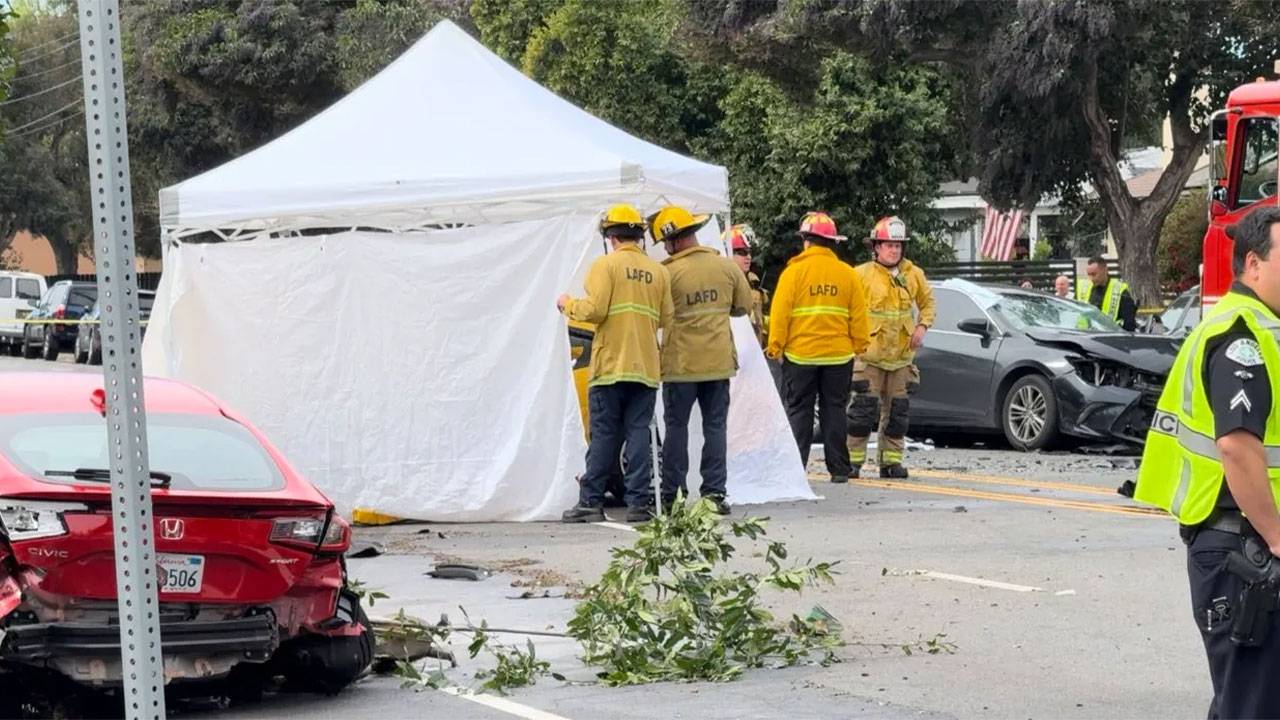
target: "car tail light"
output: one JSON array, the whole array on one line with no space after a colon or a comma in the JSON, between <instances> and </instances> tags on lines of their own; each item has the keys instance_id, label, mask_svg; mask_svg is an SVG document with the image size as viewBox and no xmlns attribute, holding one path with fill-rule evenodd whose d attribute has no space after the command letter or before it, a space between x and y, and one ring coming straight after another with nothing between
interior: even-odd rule
<instances>
[{"instance_id":1,"label":"car tail light","mask_svg":"<svg viewBox=\"0 0 1280 720\"><path fill-rule=\"evenodd\" d=\"M326 529L326 517L277 518L274 522L270 538L272 542L294 545L324 552L342 552L349 546L349 525L339 517L333 514Z\"/></svg>"},{"instance_id":2,"label":"car tail light","mask_svg":"<svg viewBox=\"0 0 1280 720\"><path fill-rule=\"evenodd\" d=\"M11 542L15 542L66 535L68 530L62 516L67 512L86 511L88 507L82 504L0 500L0 529Z\"/></svg>"},{"instance_id":3,"label":"car tail light","mask_svg":"<svg viewBox=\"0 0 1280 720\"><path fill-rule=\"evenodd\" d=\"M53 310L52 317L55 319L64 319L66 316L66 309L65 305L61 305Z\"/></svg>"}]
</instances>

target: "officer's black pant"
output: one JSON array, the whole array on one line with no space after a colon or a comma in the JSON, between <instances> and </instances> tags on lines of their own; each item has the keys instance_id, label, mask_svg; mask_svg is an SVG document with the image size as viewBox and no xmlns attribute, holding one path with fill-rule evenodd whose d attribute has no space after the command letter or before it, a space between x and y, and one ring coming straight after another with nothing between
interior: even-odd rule
<instances>
[{"instance_id":1,"label":"officer's black pant","mask_svg":"<svg viewBox=\"0 0 1280 720\"><path fill-rule=\"evenodd\" d=\"M620 382L614 384L591 387L588 392L591 437L586 457L586 470L581 483L579 505L585 507L602 507L608 479L617 466L619 454L625 445L625 502L630 507L648 507L653 504L652 475L652 459L650 441L650 424L655 410L656 390L638 382Z\"/></svg>"},{"instance_id":2,"label":"officer's black pant","mask_svg":"<svg viewBox=\"0 0 1280 720\"><path fill-rule=\"evenodd\" d=\"M1205 646L1214 694L1208 713L1208 718L1280 718L1280 626L1280 613L1273 614L1265 644L1259 647L1241 647L1231 642L1231 612L1238 604L1243 581L1226 569L1227 553L1240 550L1242 540L1240 535L1212 530L1201 530L1195 534L1188 547L1188 571L1194 616Z\"/></svg>"},{"instance_id":3,"label":"officer's black pant","mask_svg":"<svg viewBox=\"0 0 1280 720\"><path fill-rule=\"evenodd\" d=\"M852 377L852 361L836 365L800 365L784 359L782 365L782 379L783 397L788 417L802 460L807 468L810 446L813 439L814 410L816 399L822 431L825 462L829 473L833 476L848 477L851 470L846 434L847 423L846 410L850 397Z\"/></svg>"}]
</instances>

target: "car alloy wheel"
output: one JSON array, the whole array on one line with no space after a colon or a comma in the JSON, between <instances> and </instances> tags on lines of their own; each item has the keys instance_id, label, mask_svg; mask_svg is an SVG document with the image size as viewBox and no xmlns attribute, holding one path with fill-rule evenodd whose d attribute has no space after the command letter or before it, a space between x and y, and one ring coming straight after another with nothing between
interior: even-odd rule
<instances>
[{"instance_id":1,"label":"car alloy wheel","mask_svg":"<svg viewBox=\"0 0 1280 720\"><path fill-rule=\"evenodd\" d=\"M1032 373L1017 378L1007 392L1002 405L1002 426L1008 442L1015 448L1021 450L1039 450L1051 445L1058 436L1057 402L1049 380L1042 375Z\"/></svg>"},{"instance_id":2,"label":"car alloy wheel","mask_svg":"<svg viewBox=\"0 0 1280 720\"><path fill-rule=\"evenodd\" d=\"M1041 390L1032 385L1023 385L1014 395L1010 404L1009 418L1012 431L1019 440L1027 444L1033 443L1045 427L1047 414L1047 402Z\"/></svg>"}]
</instances>

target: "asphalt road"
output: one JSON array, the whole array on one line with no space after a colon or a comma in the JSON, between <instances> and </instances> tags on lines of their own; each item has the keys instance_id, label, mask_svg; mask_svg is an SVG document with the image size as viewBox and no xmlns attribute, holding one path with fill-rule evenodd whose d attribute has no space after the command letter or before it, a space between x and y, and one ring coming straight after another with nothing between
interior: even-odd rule
<instances>
[{"instance_id":1,"label":"asphalt road","mask_svg":"<svg viewBox=\"0 0 1280 720\"><path fill-rule=\"evenodd\" d=\"M1205 663L1189 607L1182 548L1173 522L1114 494L1116 486L1133 476L1130 459L1078 454L1026 454L983 447L910 452L911 479L831 485L816 461L810 474L820 502L734 508L734 513L770 516L769 537L786 541L793 557L840 561L837 585L773 599L777 613L805 612L819 604L843 622L849 644L837 666L750 671L738 682L613 689L548 679L490 705L438 691L403 690L395 678L375 677L334 698L278 695L255 705L196 716L267 718L302 714L317 718L706 718L989 717L994 718L1203 717L1210 691ZM391 595L372 610L387 617L400 608L432 622L443 612L460 621L459 605L498 628L560 629L572 610L572 601L560 598L564 587L592 582L607 564L609 548L635 537L624 528L551 524L428 525L360 529L358 541L382 543L386 555L351 562L352 574ZM502 572L481 582L434 580L423 575L437 558L479 563ZM541 653L572 680L591 678L565 640L535 638ZM453 643L461 665L446 674L458 688L476 684L471 675L488 663L466 658L464 638ZM900 646L941 636L954 652L905 654ZM0 358L0 371L41 366L73 371L77 366ZM760 562L745 547L735 562L744 568ZM519 599L535 583L535 599Z\"/></svg>"}]
</instances>

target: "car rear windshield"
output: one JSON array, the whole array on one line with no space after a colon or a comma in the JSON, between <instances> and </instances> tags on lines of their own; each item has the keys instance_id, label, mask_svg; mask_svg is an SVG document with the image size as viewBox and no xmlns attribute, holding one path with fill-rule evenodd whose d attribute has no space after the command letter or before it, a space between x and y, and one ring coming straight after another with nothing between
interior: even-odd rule
<instances>
[{"instance_id":1,"label":"car rear windshield","mask_svg":"<svg viewBox=\"0 0 1280 720\"><path fill-rule=\"evenodd\" d=\"M285 486L283 475L257 439L242 425L222 417L162 413L148 414L147 431L151 470L172 475L172 490L226 492L279 490ZM27 414L0 416L0 452L27 475L50 483L88 485L92 483L65 477L48 477L45 472L109 467L107 434L105 420L97 414Z\"/></svg>"},{"instance_id":2,"label":"car rear windshield","mask_svg":"<svg viewBox=\"0 0 1280 720\"><path fill-rule=\"evenodd\" d=\"M1001 294L1001 299L993 308L1016 329L1023 330L1046 328L1096 333L1109 333L1124 332L1120 326L1091 305L1050 295L1032 294L1012 294Z\"/></svg>"}]
</instances>

